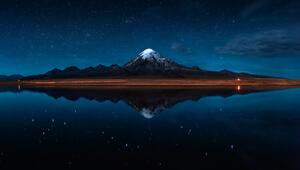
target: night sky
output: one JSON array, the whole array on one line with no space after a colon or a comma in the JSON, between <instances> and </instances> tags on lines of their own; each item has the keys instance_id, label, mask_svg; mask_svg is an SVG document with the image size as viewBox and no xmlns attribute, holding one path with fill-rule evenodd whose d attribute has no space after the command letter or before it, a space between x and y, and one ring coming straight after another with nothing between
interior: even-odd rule
<instances>
[{"instance_id":1,"label":"night sky","mask_svg":"<svg viewBox=\"0 0 300 170\"><path fill-rule=\"evenodd\" d=\"M72 1L58 0L0 0L0 74L10 74L19 73L25 75L43 73L54 68L62 68L73 65L83 68L89 66L118 64L122 65L146 48L152 48L162 55L189 66L196 65L203 69L216 70L228 69L234 71L287 77L300 79L300 1L294 0L165 0L158 1L150 0L126 0L120 1L106 0L76 0Z\"/></svg>"}]
</instances>

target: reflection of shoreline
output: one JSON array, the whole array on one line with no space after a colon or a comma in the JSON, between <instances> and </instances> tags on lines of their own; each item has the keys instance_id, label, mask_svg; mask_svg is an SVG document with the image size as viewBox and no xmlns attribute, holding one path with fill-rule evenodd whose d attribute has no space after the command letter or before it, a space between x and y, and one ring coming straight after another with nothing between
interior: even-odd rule
<instances>
[{"instance_id":1,"label":"reflection of shoreline","mask_svg":"<svg viewBox=\"0 0 300 170\"><path fill-rule=\"evenodd\" d=\"M269 87L261 87L257 88L253 87L241 86L212 87L193 88L187 89L189 88L179 89L181 88L169 89L160 89L156 88L152 89L136 88L123 88L121 87L112 89L108 87L104 88L99 87L91 88L85 88L73 86L72 88L66 88L62 87L58 88L39 87L23 87L19 89L15 86L8 86L5 88L0 87L0 91L10 91L15 92L28 91L33 92L44 93L51 97L55 99L62 98L72 101L76 101L81 98L83 98L100 102L109 101L115 103L120 101L124 102L134 109L146 118L149 119L153 117L160 112L168 108L170 108L179 103L190 100L197 101L205 97L213 96L228 97L239 94L239 95L274 90L279 88Z\"/></svg>"}]
</instances>

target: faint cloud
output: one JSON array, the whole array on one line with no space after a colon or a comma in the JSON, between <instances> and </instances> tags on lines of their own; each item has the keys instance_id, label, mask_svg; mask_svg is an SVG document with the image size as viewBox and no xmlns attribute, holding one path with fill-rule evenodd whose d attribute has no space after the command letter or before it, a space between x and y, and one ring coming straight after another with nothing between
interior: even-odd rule
<instances>
[{"instance_id":1,"label":"faint cloud","mask_svg":"<svg viewBox=\"0 0 300 170\"><path fill-rule=\"evenodd\" d=\"M183 43L176 42L171 44L171 49L176 52L182 54L187 55L192 53L192 49L191 48L184 45Z\"/></svg>"},{"instance_id":2,"label":"faint cloud","mask_svg":"<svg viewBox=\"0 0 300 170\"><path fill-rule=\"evenodd\" d=\"M298 31L295 32L290 30L289 31L285 30L270 30L272 31L267 31L250 34L241 34L230 40L222 47L217 48L217 51L223 54L242 55L248 55L267 56L279 54L300 54L300 32Z\"/></svg>"}]
</instances>

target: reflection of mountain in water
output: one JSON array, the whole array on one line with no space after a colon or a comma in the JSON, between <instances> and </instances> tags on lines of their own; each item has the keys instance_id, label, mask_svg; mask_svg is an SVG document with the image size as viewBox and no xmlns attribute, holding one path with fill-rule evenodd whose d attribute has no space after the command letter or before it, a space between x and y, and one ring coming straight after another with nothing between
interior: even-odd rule
<instances>
[{"instance_id":1,"label":"reflection of mountain in water","mask_svg":"<svg viewBox=\"0 0 300 170\"><path fill-rule=\"evenodd\" d=\"M50 96L56 99L63 97L68 100L75 101L81 98L84 98L90 100L94 100L99 102L110 101L114 103L121 101L126 103L137 111L141 113L145 118L149 119L153 117L160 112L177 104L189 100L197 101L203 97L214 96L227 97L238 94L245 94L263 91L273 90L271 89L242 89L239 87L232 87L230 88L212 88L190 89L147 89L149 90L141 89L81 89L73 88L75 89L66 88L23 88L22 90L28 91L45 93ZM17 92L16 88L6 88L1 91L10 91Z\"/></svg>"},{"instance_id":2,"label":"reflection of mountain in water","mask_svg":"<svg viewBox=\"0 0 300 170\"><path fill-rule=\"evenodd\" d=\"M87 89L72 88L74 89L66 88L22 88L21 91L26 91L46 93L48 95L56 99L63 97L74 102L80 98L84 98L90 100L94 100L99 102L110 101L114 103L121 101L126 103L137 111L141 113L145 118L149 119L153 117L160 112L177 104L189 100L197 101L204 97L212 96L216 96L227 97L238 94L246 94L256 92L273 90L272 88L256 89L258 88L253 89L237 87L219 88L212 88L190 89L153 89L149 90L141 89ZM18 88L6 87L1 87L0 92L9 91L18 92Z\"/></svg>"}]
</instances>

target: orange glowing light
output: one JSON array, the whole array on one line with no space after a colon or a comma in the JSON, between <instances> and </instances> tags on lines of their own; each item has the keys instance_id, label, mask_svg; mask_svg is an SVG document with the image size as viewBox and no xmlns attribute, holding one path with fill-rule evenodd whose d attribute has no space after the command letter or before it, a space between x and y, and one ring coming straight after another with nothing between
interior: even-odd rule
<instances>
[{"instance_id":1,"label":"orange glowing light","mask_svg":"<svg viewBox=\"0 0 300 170\"><path fill-rule=\"evenodd\" d=\"M237 81L241 81L241 79L239 78L237 78Z\"/></svg>"},{"instance_id":2,"label":"orange glowing light","mask_svg":"<svg viewBox=\"0 0 300 170\"><path fill-rule=\"evenodd\" d=\"M237 91L240 91L241 90L241 86L239 84L237 87Z\"/></svg>"}]
</instances>

